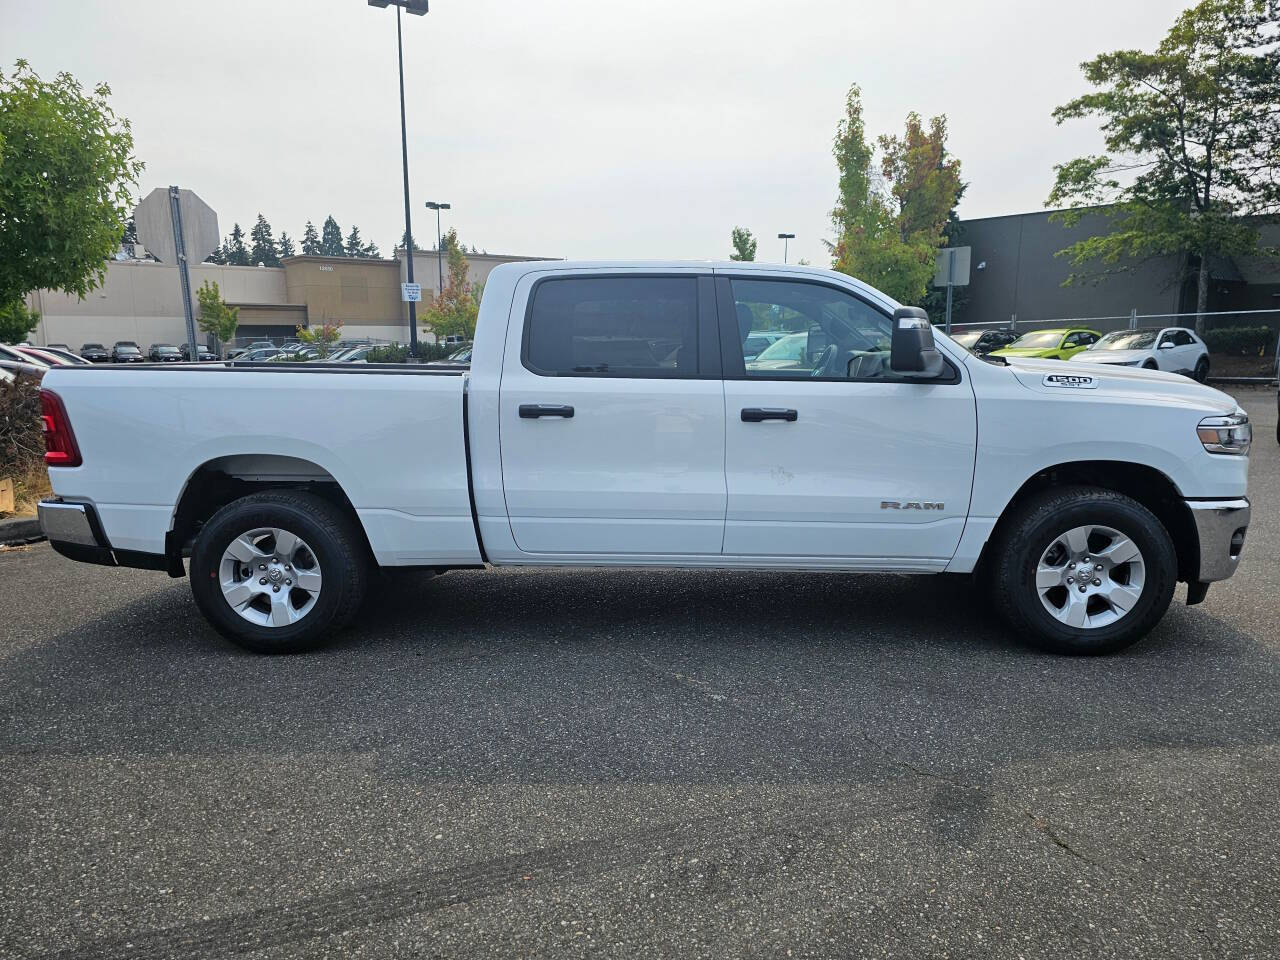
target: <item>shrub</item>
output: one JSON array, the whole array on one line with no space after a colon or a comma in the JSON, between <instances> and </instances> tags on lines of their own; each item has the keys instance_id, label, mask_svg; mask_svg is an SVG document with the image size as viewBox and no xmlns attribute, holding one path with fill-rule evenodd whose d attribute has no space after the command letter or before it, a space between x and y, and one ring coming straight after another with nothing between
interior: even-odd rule
<instances>
[{"instance_id":1,"label":"shrub","mask_svg":"<svg viewBox=\"0 0 1280 960\"><path fill-rule=\"evenodd\" d=\"M368 363L405 363L409 353L409 346L396 344L376 347L370 350L366 357ZM459 344L444 344L420 342L418 349L418 356L423 361L429 361L443 359L459 349Z\"/></svg>"},{"instance_id":2,"label":"shrub","mask_svg":"<svg viewBox=\"0 0 1280 960\"><path fill-rule=\"evenodd\" d=\"M1251 355L1262 356L1274 350L1278 333L1268 326L1254 327L1225 327L1206 330L1203 338L1211 353L1234 355Z\"/></svg>"},{"instance_id":3,"label":"shrub","mask_svg":"<svg viewBox=\"0 0 1280 960\"><path fill-rule=\"evenodd\" d=\"M39 380L23 374L10 382L0 382L0 475L20 480L43 470L45 448L42 431Z\"/></svg>"}]
</instances>

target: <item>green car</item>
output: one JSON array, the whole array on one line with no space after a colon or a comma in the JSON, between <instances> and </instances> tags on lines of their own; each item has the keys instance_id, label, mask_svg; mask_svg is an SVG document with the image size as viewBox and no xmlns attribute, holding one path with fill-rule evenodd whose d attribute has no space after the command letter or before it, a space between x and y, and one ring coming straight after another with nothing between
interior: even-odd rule
<instances>
[{"instance_id":1,"label":"green car","mask_svg":"<svg viewBox=\"0 0 1280 960\"><path fill-rule=\"evenodd\" d=\"M992 352L990 356L1023 357L1065 360L1089 347L1101 338L1101 333L1088 328L1059 328L1028 332L1006 347Z\"/></svg>"}]
</instances>

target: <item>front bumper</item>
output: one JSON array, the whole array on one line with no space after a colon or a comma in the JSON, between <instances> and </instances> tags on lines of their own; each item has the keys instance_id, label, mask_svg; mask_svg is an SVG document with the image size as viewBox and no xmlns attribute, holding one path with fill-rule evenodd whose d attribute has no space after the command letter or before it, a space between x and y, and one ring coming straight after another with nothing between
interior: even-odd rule
<instances>
[{"instance_id":1,"label":"front bumper","mask_svg":"<svg viewBox=\"0 0 1280 960\"><path fill-rule=\"evenodd\" d=\"M1197 579L1201 584L1228 579L1237 568L1251 514L1250 501L1243 497L1234 500L1186 501L1195 524L1199 542L1199 563Z\"/></svg>"}]
</instances>

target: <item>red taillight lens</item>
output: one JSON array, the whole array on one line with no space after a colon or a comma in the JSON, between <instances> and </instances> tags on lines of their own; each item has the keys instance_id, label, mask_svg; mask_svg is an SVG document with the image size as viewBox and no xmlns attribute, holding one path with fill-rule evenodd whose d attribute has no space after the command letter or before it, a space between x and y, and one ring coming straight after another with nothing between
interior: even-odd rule
<instances>
[{"instance_id":1,"label":"red taillight lens","mask_svg":"<svg viewBox=\"0 0 1280 960\"><path fill-rule=\"evenodd\" d=\"M62 399L55 393L42 387L41 392L43 429L46 447L45 461L48 467L77 467L83 463Z\"/></svg>"}]
</instances>

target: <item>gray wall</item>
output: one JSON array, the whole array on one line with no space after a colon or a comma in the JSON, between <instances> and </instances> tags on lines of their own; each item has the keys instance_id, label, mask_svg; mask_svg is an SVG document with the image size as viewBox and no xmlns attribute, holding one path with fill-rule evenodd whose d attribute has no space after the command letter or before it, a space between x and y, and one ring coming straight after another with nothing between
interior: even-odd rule
<instances>
[{"instance_id":1,"label":"gray wall","mask_svg":"<svg viewBox=\"0 0 1280 960\"><path fill-rule=\"evenodd\" d=\"M1036 321L1126 315L1135 307L1140 314L1177 312L1179 302L1178 259L1164 258L1128 265L1133 269L1092 282L1064 287L1061 283L1073 272L1086 272L1054 254L1078 240L1106 231L1106 217L1100 214L1089 215L1072 229L1049 219L1049 211L962 221L963 234L959 244L972 246L972 263L967 300L954 322L1003 323L1016 313L1020 325Z\"/></svg>"}]
</instances>

